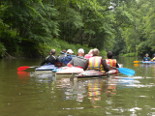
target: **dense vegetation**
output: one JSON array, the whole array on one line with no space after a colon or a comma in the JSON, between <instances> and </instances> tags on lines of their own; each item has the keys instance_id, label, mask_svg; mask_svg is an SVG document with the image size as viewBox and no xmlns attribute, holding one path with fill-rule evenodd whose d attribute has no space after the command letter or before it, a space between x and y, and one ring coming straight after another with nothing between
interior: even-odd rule
<instances>
[{"instance_id":1,"label":"dense vegetation","mask_svg":"<svg viewBox=\"0 0 155 116\"><path fill-rule=\"evenodd\" d=\"M40 56L44 56L51 48L55 48L59 51L62 49L73 48L71 49L75 50L80 47L83 47L88 50L91 47L96 47L103 51L113 50L116 54L132 56L137 55L142 55L146 53L146 52L151 54L155 52L155 40L154 42L155 34L155 15L154 11L155 1L151 0L145 1L147 0L1 0L0 3L0 56L3 57L7 55L16 56L36 57Z\"/></svg>"}]
</instances>

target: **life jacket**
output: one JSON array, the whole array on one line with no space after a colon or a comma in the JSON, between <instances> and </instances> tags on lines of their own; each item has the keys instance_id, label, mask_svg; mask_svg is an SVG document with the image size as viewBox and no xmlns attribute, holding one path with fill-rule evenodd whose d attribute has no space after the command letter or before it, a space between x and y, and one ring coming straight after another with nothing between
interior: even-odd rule
<instances>
[{"instance_id":1,"label":"life jacket","mask_svg":"<svg viewBox=\"0 0 155 116\"><path fill-rule=\"evenodd\" d=\"M94 57L89 58L88 63L88 70L103 70L102 61L102 57L98 56L94 56Z\"/></svg>"},{"instance_id":2,"label":"life jacket","mask_svg":"<svg viewBox=\"0 0 155 116\"><path fill-rule=\"evenodd\" d=\"M154 58L150 61L155 61L155 56Z\"/></svg>"},{"instance_id":3,"label":"life jacket","mask_svg":"<svg viewBox=\"0 0 155 116\"><path fill-rule=\"evenodd\" d=\"M146 61L150 61L150 57L144 57L143 60Z\"/></svg>"},{"instance_id":4,"label":"life jacket","mask_svg":"<svg viewBox=\"0 0 155 116\"><path fill-rule=\"evenodd\" d=\"M110 66L112 67L116 67L116 63L117 63L116 59L106 59L106 63Z\"/></svg>"}]
</instances>

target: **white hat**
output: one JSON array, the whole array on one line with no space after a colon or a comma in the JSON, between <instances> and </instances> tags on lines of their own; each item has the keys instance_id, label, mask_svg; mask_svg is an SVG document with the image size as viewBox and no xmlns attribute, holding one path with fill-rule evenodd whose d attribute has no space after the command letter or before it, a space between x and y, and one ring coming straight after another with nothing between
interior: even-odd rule
<instances>
[{"instance_id":1,"label":"white hat","mask_svg":"<svg viewBox=\"0 0 155 116\"><path fill-rule=\"evenodd\" d=\"M84 49L80 48L79 50L78 48L78 53L84 53Z\"/></svg>"},{"instance_id":2,"label":"white hat","mask_svg":"<svg viewBox=\"0 0 155 116\"><path fill-rule=\"evenodd\" d=\"M72 53L70 54L74 53L70 48L69 50L68 48L67 53Z\"/></svg>"}]
</instances>

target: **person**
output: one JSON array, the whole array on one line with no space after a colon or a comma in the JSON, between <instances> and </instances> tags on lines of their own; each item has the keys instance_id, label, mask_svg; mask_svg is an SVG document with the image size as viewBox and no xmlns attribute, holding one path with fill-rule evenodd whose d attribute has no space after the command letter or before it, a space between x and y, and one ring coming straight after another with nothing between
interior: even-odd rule
<instances>
[{"instance_id":1,"label":"person","mask_svg":"<svg viewBox=\"0 0 155 116\"><path fill-rule=\"evenodd\" d=\"M93 49L89 49L91 50L88 52L89 53L85 55L84 58L88 59L92 57L93 55Z\"/></svg>"},{"instance_id":2,"label":"person","mask_svg":"<svg viewBox=\"0 0 155 116\"><path fill-rule=\"evenodd\" d=\"M89 58L88 60L88 64L87 69L90 70L97 70L102 71L103 70L107 72L109 71L109 66L107 65L105 60L100 56L99 55L99 50L96 48L94 48L93 51L93 57Z\"/></svg>"},{"instance_id":3,"label":"person","mask_svg":"<svg viewBox=\"0 0 155 116\"><path fill-rule=\"evenodd\" d=\"M144 59L143 57L143 61L150 61L152 59L150 58L148 53L146 53Z\"/></svg>"},{"instance_id":4,"label":"person","mask_svg":"<svg viewBox=\"0 0 155 116\"><path fill-rule=\"evenodd\" d=\"M62 57L61 62L65 65L67 65L72 59L72 57L74 57L73 53L75 53L71 50L73 49L68 49L65 54L63 58Z\"/></svg>"},{"instance_id":5,"label":"person","mask_svg":"<svg viewBox=\"0 0 155 116\"><path fill-rule=\"evenodd\" d=\"M152 57L151 61L155 62L155 54L153 54L153 59Z\"/></svg>"},{"instance_id":6,"label":"person","mask_svg":"<svg viewBox=\"0 0 155 116\"><path fill-rule=\"evenodd\" d=\"M110 69L115 68L119 68L119 66L116 59L113 59L113 55L112 51L109 51L108 50L107 55L106 63L112 68Z\"/></svg>"},{"instance_id":7,"label":"person","mask_svg":"<svg viewBox=\"0 0 155 116\"><path fill-rule=\"evenodd\" d=\"M65 52L67 52L67 54L73 55L74 51L73 53L72 49L69 49Z\"/></svg>"},{"instance_id":8,"label":"person","mask_svg":"<svg viewBox=\"0 0 155 116\"><path fill-rule=\"evenodd\" d=\"M64 62L63 64L63 59L67 56L66 53L67 51L65 49L61 51L59 56L58 57L58 61L60 62L62 66L65 66Z\"/></svg>"},{"instance_id":9,"label":"person","mask_svg":"<svg viewBox=\"0 0 155 116\"><path fill-rule=\"evenodd\" d=\"M78 48L78 53L76 57L73 57L71 61L66 65L69 66L73 66L81 68L85 70L86 70L87 66L86 68L88 61L88 60L84 58L84 49L80 48L79 50Z\"/></svg>"},{"instance_id":10,"label":"person","mask_svg":"<svg viewBox=\"0 0 155 116\"><path fill-rule=\"evenodd\" d=\"M50 53L49 54L41 63L41 65L49 64L49 65L51 64L56 65L54 64L58 62L58 58L55 56L56 52L56 50L55 49L51 49Z\"/></svg>"}]
</instances>

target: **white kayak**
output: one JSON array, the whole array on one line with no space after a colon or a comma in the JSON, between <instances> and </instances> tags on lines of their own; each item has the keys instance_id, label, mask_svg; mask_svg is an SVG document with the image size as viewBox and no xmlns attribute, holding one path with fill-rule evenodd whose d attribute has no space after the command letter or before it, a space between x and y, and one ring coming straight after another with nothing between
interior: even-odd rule
<instances>
[{"instance_id":1,"label":"white kayak","mask_svg":"<svg viewBox=\"0 0 155 116\"><path fill-rule=\"evenodd\" d=\"M57 74L63 74L61 75L66 74L76 74L80 73L84 71L82 68L74 67L61 67L63 68L59 68L56 73Z\"/></svg>"}]
</instances>

